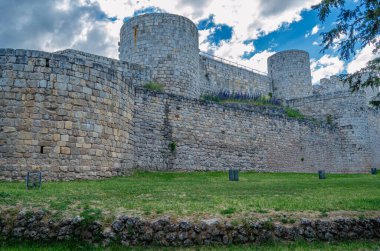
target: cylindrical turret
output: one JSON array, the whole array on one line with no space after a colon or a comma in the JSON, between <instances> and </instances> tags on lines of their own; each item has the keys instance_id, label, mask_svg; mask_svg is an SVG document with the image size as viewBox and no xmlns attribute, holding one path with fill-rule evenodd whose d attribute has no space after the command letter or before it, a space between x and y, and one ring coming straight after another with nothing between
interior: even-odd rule
<instances>
[{"instance_id":1,"label":"cylindrical turret","mask_svg":"<svg viewBox=\"0 0 380 251\"><path fill-rule=\"evenodd\" d=\"M119 59L125 61L150 66L152 70L152 81L163 84L166 92L194 98L198 98L200 94L198 81L199 77L199 54L198 31L194 23L188 19L184 17L176 15L163 13L154 13L134 17L123 24L120 33L120 38Z\"/></svg>"},{"instance_id":2,"label":"cylindrical turret","mask_svg":"<svg viewBox=\"0 0 380 251\"><path fill-rule=\"evenodd\" d=\"M309 54L305 51L297 50L287 50L275 54L268 58L268 74L272 79L272 83L273 95L277 98L287 100L304 97L312 95L312 90L311 75Z\"/></svg>"}]
</instances>

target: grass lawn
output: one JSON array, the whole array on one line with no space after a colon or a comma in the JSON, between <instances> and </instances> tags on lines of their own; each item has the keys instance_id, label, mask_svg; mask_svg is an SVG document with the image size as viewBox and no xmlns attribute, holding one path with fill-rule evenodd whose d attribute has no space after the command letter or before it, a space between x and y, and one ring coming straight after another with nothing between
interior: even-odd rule
<instances>
[{"instance_id":1,"label":"grass lawn","mask_svg":"<svg viewBox=\"0 0 380 251\"><path fill-rule=\"evenodd\" d=\"M266 250L278 251L282 250L293 251L314 250L317 251L321 250L328 251L341 251L362 250L360 251L369 250L380 250L380 241L352 241L350 242L328 243L315 242L309 243L305 242L285 243L272 243L257 245L246 245L203 247L180 248L176 247L175 248L151 247L153 248L143 247L129 248L117 245L106 248L100 247L95 247L88 244L68 243L54 243L48 244L26 243L9 243L2 245L0 244L0 249L3 250L13 251L20 250L35 250L48 251L79 250L91 250L95 251L106 250L112 251L125 250L133 250L137 251L150 250L154 251L159 250L165 250L169 251L178 250L200 250L204 251L213 250L229 250L234 251L241 250L245 250L268 251Z\"/></svg>"},{"instance_id":2,"label":"grass lawn","mask_svg":"<svg viewBox=\"0 0 380 251\"><path fill-rule=\"evenodd\" d=\"M253 214L288 213L294 214L296 219L298 213L314 213L325 217L335 211L355 211L359 214L365 214L370 211L380 214L380 176L365 174L329 174L327 180L319 180L317 174L271 173L260 173L252 172L240 173L240 182L228 182L228 172L195 172L191 173L143 172L136 172L133 176L120 177L104 180L60 182L44 182L41 191L35 190L26 191L24 182L0 182L0 209L16 212L21 208L44 209L57 216L71 216L82 213L87 210L96 211L106 222L114 220L115 216L121 214L138 215L148 219L162 215L170 215L195 218L208 217L246 217Z\"/></svg>"}]
</instances>

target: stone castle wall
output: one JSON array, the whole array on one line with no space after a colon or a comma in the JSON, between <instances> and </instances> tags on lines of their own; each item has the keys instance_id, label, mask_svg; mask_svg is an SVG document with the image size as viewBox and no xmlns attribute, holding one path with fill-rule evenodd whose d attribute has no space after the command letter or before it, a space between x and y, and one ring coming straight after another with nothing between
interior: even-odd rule
<instances>
[{"instance_id":1,"label":"stone castle wall","mask_svg":"<svg viewBox=\"0 0 380 251\"><path fill-rule=\"evenodd\" d=\"M199 73L199 51L198 32L195 24L185 17L170 14L158 13L134 17L124 23L120 33L120 54L119 58L124 61L150 66L152 69L152 81L164 84L165 91L175 94L196 98L200 96L198 83Z\"/></svg>"},{"instance_id":2,"label":"stone castle wall","mask_svg":"<svg viewBox=\"0 0 380 251\"><path fill-rule=\"evenodd\" d=\"M379 152L380 146L380 112L373 110L372 109L369 113L368 119L369 133L370 143L370 147L372 151L372 167L378 167L380 170L380 156Z\"/></svg>"},{"instance_id":3,"label":"stone castle wall","mask_svg":"<svg viewBox=\"0 0 380 251\"><path fill-rule=\"evenodd\" d=\"M306 97L312 95L312 88L309 53L299 50L288 50L286 51L278 52L268 58L268 73L272 80L273 95L280 99L288 100L290 99Z\"/></svg>"},{"instance_id":4,"label":"stone castle wall","mask_svg":"<svg viewBox=\"0 0 380 251\"><path fill-rule=\"evenodd\" d=\"M42 170L46 179L63 179L108 177L122 174L135 167L147 170L222 170L233 167L243 170L300 172L313 172L323 168L333 172L367 172L370 167L378 167L380 163L378 155L380 130L378 122L380 118L379 112L367 110L363 104L364 95L352 95L347 92L316 96L288 101L288 105L298 108L304 113L326 121L328 115L332 115L333 123L316 124L310 120L303 121L287 118L281 108L247 106L239 104L220 105L172 94L151 92L139 87L150 80L150 68L113 60L71 50L54 54L35 51L2 49L0 53L0 95L1 99L0 126L0 179L22 179L27 171L35 169ZM177 146L174 152L169 147L173 142Z\"/></svg>"},{"instance_id":5,"label":"stone castle wall","mask_svg":"<svg viewBox=\"0 0 380 251\"><path fill-rule=\"evenodd\" d=\"M209 93L216 93L220 91L236 92L250 94L260 93L264 95L268 95L268 93L272 92L271 87L271 78L261 74L221 62L211 58L201 55L200 54L199 69L199 81L200 89L202 94Z\"/></svg>"},{"instance_id":6,"label":"stone castle wall","mask_svg":"<svg viewBox=\"0 0 380 251\"><path fill-rule=\"evenodd\" d=\"M80 59L81 60L84 60L89 63L92 63L96 65L100 65L103 67L107 67L119 71L131 76L131 79L135 79L138 81L133 81L133 86L142 86L148 82L152 81L152 72L151 68L145 65L140 65L105 57L83 52L81 51L71 49L67 49L62 51L54 52L54 54L58 54Z\"/></svg>"},{"instance_id":7,"label":"stone castle wall","mask_svg":"<svg viewBox=\"0 0 380 251\"><path fill-rule=\"evenodd\" d=\"M377 135L370 132L370 127L375 126L374 131L377 125L369 125L369 114L378 114L378 112L372 112L367 108L366 97L363 93L353 94L348 91L342 91L323 95L319 95L298 99L288 101L288 105L299 109L303 114L312 116L335 125L341 134L344 149L341 149L346 157L340 161L346 161L349 166L365 166L369 167L373 166L379 166L380 162L376 161L375 165L372 162L374 155L372 154L378 155L379 148L372 149L370 142L371 137L378 137Z\"/></svg>"},{"instance_id":8,"label":"stone castle wall","mask_svg":"<svg viewBox=\"0 0 380 251\"><path fill-rule=\"evenodd\" d=\"M135 166L140 169L153 170L225 170L232 167L242 170L298 172L314 172L320 169L327 169L334 172L364 172L368 171L365 163L354 165L346 158L346 154L357 150L351 146L343 146L339 131L327 125L317 125L310 121L303 121L287 118L283 110L277 108L253 107L241 105L221 105L165 94L151 93L142 89L136 89L135 115L134 119L135 135ZM176 150L172 152L169 146L171 142L175 142Z\"/></svg>"},{"instance_id":9,"label":"stone castle wall","mask_svg":"<svg viewBox=\"0 0 380 251\"><path fill-rule=\"evenodd\" d=\"M1 49L0 54L0 102L1 106L0 115L0 179L21 179L25 177L26 171L35 169L44 171L44 177L48 179L62 179L108 177L122 174L127 169L132 167L130 162L133 158L133 145L131 141L133 130L132 121L134 109L134 83L146 82L139 78L141 70L138 65L130 65L130 71L121 71L82 59L36 51Z\"/></svg>"},{"instance_id":10,"label":"stone castle wall","mask_svg":"<svg viewBox=\"0 0 380 251\"><path fill-rule=\"evenodd\" d=\"M123 174L134 168L150 170L224 170L231 167L243 170L300 172L313 172L322 169L332 172L368 172L370 167L380 167L380 113L367 107L368 95L351 93L329 86L312 96L309 61L307 52L293 50L272 55L268 61L269 77L212 59L199 54L196 27L187 18L166 14L154 14L133 18L125 23L121 31L120 61L73 50L67 50L53 53L25 50L0 49L0 180L23 179L28 170L42 170L46 179L64 179L109 177ZM241 104L219 104L201 101L200 95L220 91L267 94L273 92L274 97L286 100L285 104L298 109L303 113L315 118L303 120L291 119L285 115L284 108L249 106ZM165 94L146 91L142 86L151 81L165 84Z\"/></svg>"}]
</instances>

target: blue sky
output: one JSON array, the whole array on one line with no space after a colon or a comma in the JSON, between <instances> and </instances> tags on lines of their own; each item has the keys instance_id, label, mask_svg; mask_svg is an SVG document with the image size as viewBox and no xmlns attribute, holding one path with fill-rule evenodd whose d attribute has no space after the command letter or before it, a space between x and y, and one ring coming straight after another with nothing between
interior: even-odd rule
<instances>
[{"instance_id":1,"label":"blue sky","mask_svg":"<svg viewBox=\"0 0 380 251\"><path fill-rule=\"evenodd\" d=\"M0 0L0 47L36 49L50 51L73 48L114 58L118 58L118 51L119 31L122 24L132 16L155 12L166 12L185 16L192 20L198 27L200 36L200 49L216 55L262 71L266 71L266 58L276 52L289 49L298 49L305 50L310 53L313 82L317 83L321 78L347 71L351 72L360 68L372 57L370 48L364 48L358 55L347 62L340 60L335 50L330 50L323 54L320 53L320 32L328 31L332 26L338 11L334 10L325 23L321 24L315 11L311 10L311 6L319 2L319 0L257 0L253 1L239 0L135 0L94 0L90 1L72 0L42 0L38 1L22 0L14 1ZM347 0L349 5L354 5L354 0Z\"/></svg>"}]
</instances>

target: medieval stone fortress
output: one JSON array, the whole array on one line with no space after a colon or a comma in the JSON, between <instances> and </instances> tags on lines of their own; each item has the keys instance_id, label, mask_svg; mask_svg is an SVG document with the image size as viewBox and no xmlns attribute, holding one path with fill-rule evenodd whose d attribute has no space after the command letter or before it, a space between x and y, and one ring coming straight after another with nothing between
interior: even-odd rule
<instances>
[{"instance_id":1,"label":"medieval stone fortress","mask_svg":"<svg viewBox=\"0 0 380 251\"><path fill-rule=\"evenodd\" d=\"M70 179L110 177L124 174L135 168L145 170L225 170L232 167L240 169L273 172L315 172L320 169L339 173L358 172L367 173L371 167L380 168L380 112L368 106L368 102L377 92L372 91L353 93L335 78L322 80L320 86L312 87L309 56L307 52L296 50L279 52L268 59L268 75L262 74L222 62L211 57L200 54L197 29L193 22L181 16L160 13L142 15L128 20L120 30L119 61L74 50L67 50L54 53L26 50L0 49L0 180L22 180L28 170L42 170L45 179ZM270 94L283 101L283 107L257 106L242 104L222 104L201 100L203 95L220 91L236 92L250 94L257 93ZM285 110L288 105L315 119L297 119L287 116ZM143 87L150 82L161 83L164 87L164 92L154 92Z\"/></svg>"}]
</instances>

